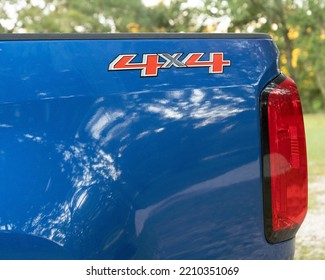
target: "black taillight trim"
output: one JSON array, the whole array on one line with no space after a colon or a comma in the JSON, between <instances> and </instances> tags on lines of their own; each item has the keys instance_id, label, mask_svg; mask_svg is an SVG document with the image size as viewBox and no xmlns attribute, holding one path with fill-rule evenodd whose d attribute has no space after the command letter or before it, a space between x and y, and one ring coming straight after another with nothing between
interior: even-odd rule
<instances>
[{"instance_id":1,"label":"black taillight trim","mask_svg":"<svg viewBox=\"0 0 325 280\"><path fill-rule=\"evenodd\" d=\"M262 159L262 169L263 191L263 200L264 222L264 229L265 237L268 242L272 244L278 243L294 238L296 233L300 227L296 228L275 231L273 230L272 221L272 203L270 167L270 152L269 133L268 106L268 102L269 94L277 87L286 80L286 75L281 74L278 76L265 87L260 96L260 119L261 137Z\"/></svg>"}]
</instances>

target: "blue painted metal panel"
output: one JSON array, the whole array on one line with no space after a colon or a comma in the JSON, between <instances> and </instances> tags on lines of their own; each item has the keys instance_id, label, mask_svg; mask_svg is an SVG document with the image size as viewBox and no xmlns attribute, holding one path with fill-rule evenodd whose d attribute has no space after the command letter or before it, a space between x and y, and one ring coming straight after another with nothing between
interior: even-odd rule
<instances>
[{"instance_id":1,"label":"blue painted metal panel","mask_svg":"<svg viewBox=\"0 0 325 280\"><path fill-rule=\"evenodd\" d=\"M294 240L270 246L264 239L261 175L259 120L259 94L263 87L279 73L276 63L277 51L270 39L187 39L123 40L2 41L0 45L0 258L9 259L71 259L270 259L293 257ZM231 60L231 67L225 68L223 74L208 74L207 68L179 68L161 69L156 78L140 78L140 71L107 72L108 65L118 54L171 53L224 52L225 59Z\"/></svg>"}]
</instances>

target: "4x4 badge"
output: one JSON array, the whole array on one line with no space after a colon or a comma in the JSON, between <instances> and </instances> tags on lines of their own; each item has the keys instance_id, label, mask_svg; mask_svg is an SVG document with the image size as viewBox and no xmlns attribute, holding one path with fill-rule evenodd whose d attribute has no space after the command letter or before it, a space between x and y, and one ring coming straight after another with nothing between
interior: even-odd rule
<instances>
[{"instance_id":1,"label":"4x4 badge","mask_svg":"<svg viewBox=\"0 0 325 280\"><path fill-rule=\"evenodd\" d=\"M173 66L177 68L186 68L203 67L207 67L210 74L222 74L225 66L230 66L231 64L230 60L224 60L224 55L221 51L216 53L209 53L209 60L200 60L205 53L188 53L181 61L180 58L184 53L177 53L171 54L167 53L155 54L142 54L142 62L134 62L135 58L139 55L135 54L127 54L119 55L110 63L108 67L108 71L127 70L141 70L140 75L142 77L154 77L158 76L158 69L168 69Z\"/></svg>"}]
</instances>

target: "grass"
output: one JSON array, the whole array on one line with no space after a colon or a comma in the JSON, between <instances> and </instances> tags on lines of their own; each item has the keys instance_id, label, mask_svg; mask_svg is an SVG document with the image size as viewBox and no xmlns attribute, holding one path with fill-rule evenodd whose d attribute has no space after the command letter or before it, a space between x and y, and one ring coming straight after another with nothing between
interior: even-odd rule
<instances>
[{"instance_id":1,"label":"grass","mask_svg":"<svg viewBox=\"0 0 325 280\"><path fill-rule=\"evenodd\" d=\"M308 114L304 116L305 126L305 130L307 142L308 167L309 181L313 181L320 177L325 175L325 114Z\"/></svg>"},{"instance_id":2,"label":"grass","mask_svg":"<svg viewBox=\"0 0 325 280\"><path fill-rule=\"evenodd\" d=\"M313 246L301 244L297 243L299 244L296 244L296 248L298 246L300 247L296 249L295 258L297 260L324 260L325 258L325 253L324 251L320 251L320 249L323 250L323 248L321 248L318 246Z\"/></svg>"},{"instance_id":3,"label":"grass","mask_svg":"<svg viewBox=\"0 0 325 280\"><path fill-rule=\"evenodd\" d=\"M323 199L321 199L325 194L325 189L319 187L315 188L315 184L310 184L309 191L308 214L302 227L298 232L296 240L296 250L295 259L325 259L325 241L323 240L324 232L323 234L324 229L319 226L315 225L315 221L318 221L317 224L324 220ZM325 175L325 114L308 114L304 116L305 124L305 129L307 144L309 183L315 182L317 186L319 184L318 180ZM310 231L314 228L316 229L312 232Z\"/></svg>"}]
</instances>

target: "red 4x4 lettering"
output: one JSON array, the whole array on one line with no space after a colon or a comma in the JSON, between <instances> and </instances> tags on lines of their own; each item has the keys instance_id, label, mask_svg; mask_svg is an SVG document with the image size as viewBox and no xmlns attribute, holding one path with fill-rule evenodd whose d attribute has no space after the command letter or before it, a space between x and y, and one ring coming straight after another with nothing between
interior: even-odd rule
<instances>
[{"instance_id":1,"label":"red 4x4 lettering","mask_svg":"<svg viewBox=\"0 0 325 280\"><path fill-rule=\"evenodd\" d=\"M154 77L158 75L158 69L168 69L173 66L177 68L209 67L209 74L218 74L223 73L223 68L226 66L230 66L230 60L224 60L224 53L209 53L209 60L200 60L205 53L189 53L183 60L179 60L183 53L176 53L172 54L164 53L159 54L143 54L141 62L133 62L138 55L134 54L119 55L109 64L108 71L125 70L141 70L140 75L142 77Z\"/></svg>"},{"instance_id":2,"label":"red 4x4 lettering","mask_svg":"<svg viewBox=\"0 0 325 280\"><path fill-rule=\"evenodd\" d=\"M206 61L200 61L200 58L205 54L203 53L191 53L187 55L183 61L184 64L188 67L209 67L209 73L212 74L218 74L223 73L223 67L226 66L230 66L230 60L224 60L223 57L223 53L210 53L210 60Z\"/></svg>"},{"instance_id":3,"label":"red 4x4 lettering","mask_svg":"<svg viewBox=\"0 0 325 280\"><path fill-rule=\"evenodd\" d=\"M156 54L145 54L144 53L142 62L139 63L135 62L132 63L132 60L138 55L134 54L131 54L127 55L119 55L109 66L109 70L141 70L141 77L148 77L157 76L158 74L158 69L165 63L159 62L159 56Z\"/></svg>"}]
</instances>

